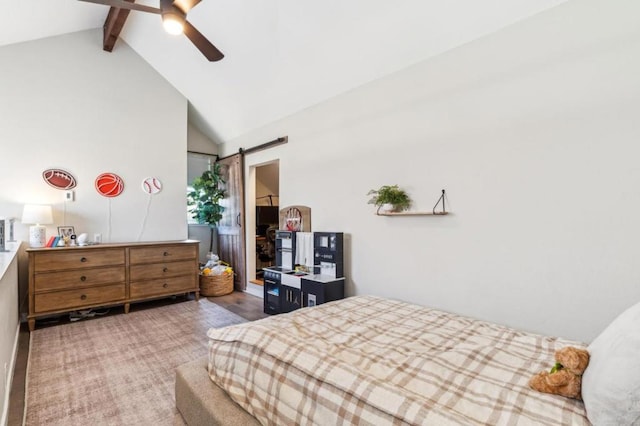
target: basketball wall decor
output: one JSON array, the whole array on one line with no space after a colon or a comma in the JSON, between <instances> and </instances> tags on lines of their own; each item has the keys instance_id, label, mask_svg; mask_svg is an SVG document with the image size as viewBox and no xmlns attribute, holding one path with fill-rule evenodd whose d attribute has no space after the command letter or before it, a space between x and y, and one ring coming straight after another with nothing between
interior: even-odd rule
<instances>
[{"instance_id":1,"label":"basketball wall decor","mask_svg":"<svg viewBox=\"0 0 640 426\"><path fill-rule=\"evenodd\" d=\"M146 177L142 182L142 189L145 193L150 194L155 194L159 193L162 189L162 185L161 181L157 178L153 177Z\"/></svg>"},{"instance_id":2,"label":"basketball wall decor","mask_svg":"<svg viewBox=\"0 0 640 426\"><path fill-rule=\"evenodd\" d=\"M96 178L95 183L95 187L98 193L106 197L115 197L119 195L123 192L124 188L124 183L122 179L117 175L113 173L103 173Z\"/></svg>"},{"instance_id":3,"label":"basketball wall decor","mask_svg":"<svg viewBox=\"0 0 640 426\"><path fill-rule=\"evenodd\" d=\"M44 181L54 188L63 190L67 190L72 189L76 187L76 180L73 175L66 171L61 169L46 169L42 174Z\"/></svg>"}]
</instances>

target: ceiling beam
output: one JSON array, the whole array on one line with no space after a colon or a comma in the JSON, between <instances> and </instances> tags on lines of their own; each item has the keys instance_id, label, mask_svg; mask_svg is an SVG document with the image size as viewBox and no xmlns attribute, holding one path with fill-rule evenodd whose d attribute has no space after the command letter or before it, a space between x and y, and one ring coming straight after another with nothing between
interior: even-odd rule
<instances>
[{"instance_id":1,"label":"ceiling beam","mask_svg":"<svg viewBox=\"0 0 640 426\"><path fill-rule=\"evenodd\" d=\"M126 21L130 11L129 9L122 9L114 7L111 7L103 27L103 50L110 52L112 51L122 29ZM124 0L133 3L135 0Z\"/></svg>"}]
</instances>

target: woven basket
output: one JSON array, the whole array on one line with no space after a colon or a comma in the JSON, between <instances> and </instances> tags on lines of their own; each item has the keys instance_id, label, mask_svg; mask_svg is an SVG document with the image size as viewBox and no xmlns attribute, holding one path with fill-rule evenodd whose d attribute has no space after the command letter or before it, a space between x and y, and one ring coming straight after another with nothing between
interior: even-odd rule
<instances>
[{"instance_id":1,"label":"woven basket","mask_svg":"<svg viewBox=\"0 0 640 426\"><path fill-rule=\"evenodd\" d=\"M211 276L200 275L199 280L200 294L204 296L213 297L221 296L229 294L233 292L233 274L222 273L224 274Z\"/></svg>"}]
</instances>

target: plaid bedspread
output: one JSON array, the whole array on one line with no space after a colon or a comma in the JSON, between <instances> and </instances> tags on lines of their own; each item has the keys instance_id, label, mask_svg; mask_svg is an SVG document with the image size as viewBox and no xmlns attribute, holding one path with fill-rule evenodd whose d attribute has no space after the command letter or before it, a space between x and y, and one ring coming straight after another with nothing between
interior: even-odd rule
<instances>
[{"instance_id":1,"label":"plaid bedspread","mask_svg":"<svg viewBox=\"0 0 640 426\"><path fill-rule=\"evenodd\" d=\"M212 380L228 392L231 398L265 425L336 425L345 424L378 425L394 424L465 425L589 425L582 402L536 392L527 386L530 376L552 366L554 350L567 345L584 346L579 343L522 332L502 326L402 302L368 296L358 296L257 321L209 331L209 373Z\"/></svg>"}]
</instances>

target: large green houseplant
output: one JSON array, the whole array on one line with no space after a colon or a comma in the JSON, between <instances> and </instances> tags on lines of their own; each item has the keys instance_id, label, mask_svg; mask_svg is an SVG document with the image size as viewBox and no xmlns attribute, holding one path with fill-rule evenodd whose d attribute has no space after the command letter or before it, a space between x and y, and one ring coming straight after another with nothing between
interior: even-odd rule
<instances>
[{"instance_id":1,"label":"large green houseplant","mask_svg":"<svg viewBox=\"0 0 640 426\"><path fill-rule=\"evenodd\" d=\"M209 251L212 251L213 245L214 228L222 218L222 213L225 208L219 203L225 196L225 192L221 185L225 183L222 177L219 163L214 163L211 169L206 171L199 177L195 178L192 184L193 190L187 193L187 202L193 218L197 220L199 224L208 224L211 228L211 239Z\"/></svg>"},{"instance_id":2,"label":"large green houseplant","mask_svg":"<svg viewBox=\"0 0 640 426\"><path fill-rule=\"evenodd\" d=\"M406 210L411 206L411 200L405 191L399 188L398 185L385 185L376 190L370 190L367 195L371 195L373 196L368 203L376 205L378 207L377 212L386 205L390 206L384 210L396 212Z\"/></svg>"}]
</instances>

